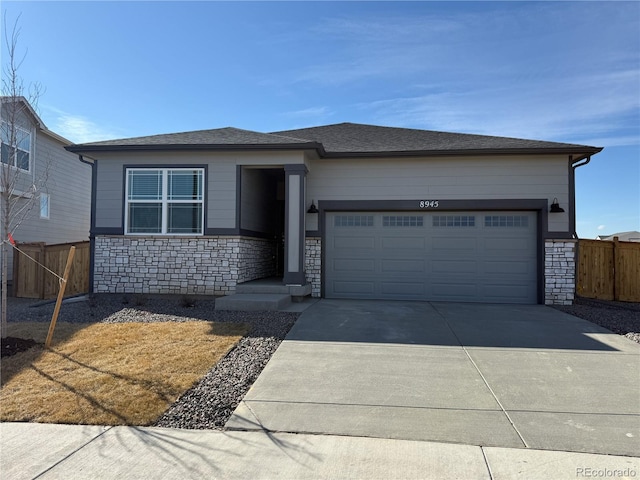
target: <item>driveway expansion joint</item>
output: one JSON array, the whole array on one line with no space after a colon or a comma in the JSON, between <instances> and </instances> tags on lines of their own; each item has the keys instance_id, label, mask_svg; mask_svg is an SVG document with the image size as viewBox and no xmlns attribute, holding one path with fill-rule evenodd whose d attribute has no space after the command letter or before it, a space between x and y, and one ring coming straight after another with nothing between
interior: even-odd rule
<instances>
[{"instance_id":1,"label":"driveway expansion joint","mask_svg":"<svg viewBox=\"0 0 640 480\"><path fill-rule=\"evenodd\" d=\"M113 426L104 426L102 432L95 436L90 439L59 460L43 471L33 477L33 480L35 480L41 477L53 469L67 460L78 452L86 447L102 436L107 432L113 428Z\"/></svg>"},{"instance_id":2,"label":"driveway expansion joint","mask_svg":"<svg viewBox=\"0 0 640 480\"><path fill-rule=\"evenodd\" d=\"M469 360L472 364L496 402L514 430L525 448L530 448L507 411L506 410L489 384L482 372L465 347L456 333L450 325L446 317L439 311L437 307L432 304L433 307L440 316L453 335L459 343Z\"/></svg>"}]
</instances>

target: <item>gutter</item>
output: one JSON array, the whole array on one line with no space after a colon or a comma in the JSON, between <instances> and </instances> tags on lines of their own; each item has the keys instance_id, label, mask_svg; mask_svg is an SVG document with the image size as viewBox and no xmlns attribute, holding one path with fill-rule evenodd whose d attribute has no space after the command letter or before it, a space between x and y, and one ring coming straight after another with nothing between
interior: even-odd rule
<instances>
[{"instance_id":1,"label":"gutter","mask_svg":"<svg viewBox=\"0 0 640 480\"><path fill-rule=\"evenodd\" d=\"M91 168L91 196L90 219L90 230L89 234L90 248L89 282L89 292L90 294L94 292L94 274L95 252L95 237L94 233L96 216L96 197L97 175L97 159L92 162L85 160L82 155L78 155L79 161L90 166Z\"/></svg>"},{"instance_id":2,"label":"gutter","mask_svg":"<svg viewBox=\"0 0 640 480\"><path fill-rule=\"evenodd\" d=\"M309 143L291 144L152 144L130 145L125 144L113 145L93 145L89 144L71 145L64 147L68 151L79 154L91 152L163 151L244 151L267 150L271 151L286 150L315 150L324 155L324 150L323 145L315 142L307 142Z\"/></svg>"},{"instance_id":3,"label":"gutter","mask_svg":"<svg viewBox=\"0 0 640 480\"><path fill-rule=\"evenodd\" d=\"M570 210L570 221L572 232L573 239L578 239L578 236L576 228L576 219L575 196L575 172L577 168L587 165L591 160L591 154L586 154L581 156L577 159L573 161L573 156L569 156L570 174L570 203L571 201ZM599 148L595 153L601 152L602 148Z\"/></svg>"}]
</instances>

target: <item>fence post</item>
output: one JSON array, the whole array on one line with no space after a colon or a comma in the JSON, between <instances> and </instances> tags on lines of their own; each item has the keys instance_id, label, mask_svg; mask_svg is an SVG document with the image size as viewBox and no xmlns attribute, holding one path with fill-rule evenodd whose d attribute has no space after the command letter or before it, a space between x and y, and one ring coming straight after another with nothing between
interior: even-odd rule
<instances>
[{"instance_id":1,"label":"fence post","mask_svg":"<svg viewBox=\"0 0 640 480\"><path fill-rule=\"evenodd\" d=\"M620 293L622 289L621 281L622 265L622 259L619 251L620 247L619 242L619 237L615 236L613 239L613 259L614 281L613 293L614 301L619 301Z\"/></svg>"}]
</instances>

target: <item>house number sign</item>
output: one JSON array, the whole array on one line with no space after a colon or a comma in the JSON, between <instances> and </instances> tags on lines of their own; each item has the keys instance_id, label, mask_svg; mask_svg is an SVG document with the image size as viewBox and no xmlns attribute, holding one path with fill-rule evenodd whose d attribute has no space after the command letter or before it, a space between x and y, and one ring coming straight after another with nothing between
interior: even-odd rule
<instances>
[{"instance_id":1,"label":"house number sign","mask_svg":"<svg viewBox=\"0 0 640 480\"><path fill-rule=\"evenodd\" d=\"M439 206L439 201L437 200L423 200L419 202L420 209L421 208L426 208L424 209L431 208L438 208Z\"/></svg>"}]
</instances>

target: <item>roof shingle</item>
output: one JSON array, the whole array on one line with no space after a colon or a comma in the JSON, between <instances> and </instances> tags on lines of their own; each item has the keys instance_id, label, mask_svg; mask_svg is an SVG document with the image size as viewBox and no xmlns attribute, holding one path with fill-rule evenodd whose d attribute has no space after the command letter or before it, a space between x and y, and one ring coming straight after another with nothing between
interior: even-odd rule
<instances>
[{"instance_id":1,"label":"roof shingle","mask_svg":"<svg viewBox=\"0 0 640 480\"><path fill-rule=\"evenodd\" d=\"M342 123L331 125L275 132L272 134L303 138L320 143L324 146L325 151L330 154L422 152L456 152L490 150L529 150L552 149L582 150L586 148L594 148L581 145L515 138L444 132L349 123Z\"/></svg>"},{"instance_id":2,"label":"roof shingle","mask_svg":"<svg viewBox=\"0 0 640 480\"><path fill-rule=\"evenodd\" d=\"M503 137L433 131L349 123L331 125L267 133L263 133L229 127L216 129L148 136L89 143L67 147L70 151L80 153L115 150L210 149L252 149L314 149L322 157L355 156L486 154L491 153L545 153L596 154L601 148L573 144Z\"/></svg>"},{"instance_id":3,"label":"roof shingle","mask_svg":"<svg viewBox=\"0 0 640 480\"><path fill-rule=\"evenodd\" d=\"M256 146L279 145L298 145L303 146L313 142L294 138L290 138L280 135L257 132L230 127L223 128L147 136L111 140L87 143L73 146L86 151L96 147L136 147L195 146Z\"/></svg>"}]
</instances>

